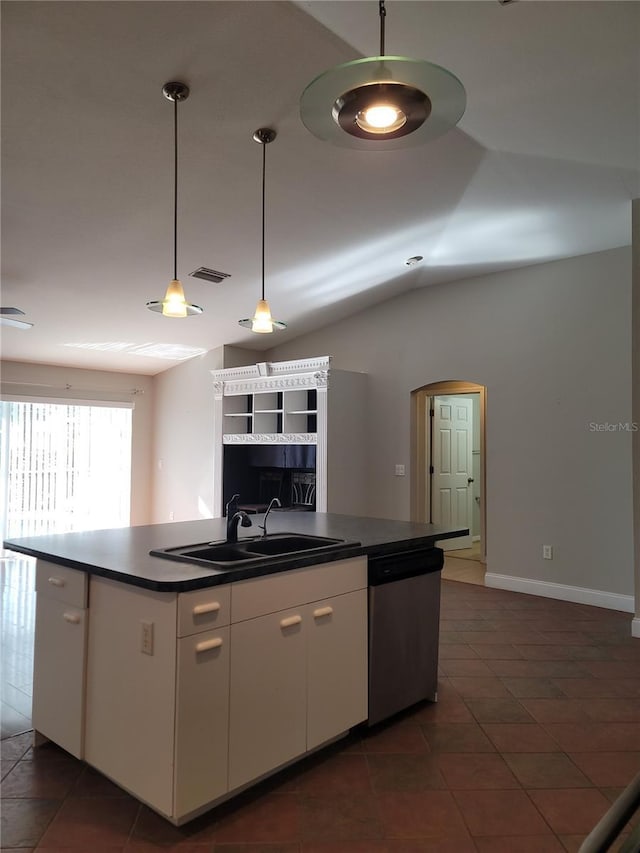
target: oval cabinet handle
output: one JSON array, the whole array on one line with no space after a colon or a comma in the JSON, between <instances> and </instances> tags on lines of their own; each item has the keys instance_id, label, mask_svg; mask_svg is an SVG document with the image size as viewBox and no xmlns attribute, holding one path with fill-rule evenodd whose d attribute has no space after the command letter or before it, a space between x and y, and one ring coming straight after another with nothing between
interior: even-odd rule
<instances>
[{"instance_id":1,"label":"oval cabinet handle","mask_svg":"<svg viewBox=\"0 0 640 853\"><path fill-rule=\"evenodd\" d=\"M280 620L280 628L287 628L301 623L302 619L301 615L292 615L294 616L287 617Z\"/></svg>"},{"instance_id":2,"label":"oval cabinet handle","mask_svg":"<svg viewBox=\"0 0 640 853\"><path fill-rule=\"evenodd\" d=\"M223 643L222 638L218 637L196 643L195 647L196 653L202 652L221 647Z\"/></svg>"},{"instance_id":3,"label":"oval cabinet handle","mask_svg":"<svg viewBox=\"0 0 640 853\"><path fill-rule=\"evenodd\" d=\"M312 612L315 619L319 618L333 614L333 608L330 606L326 606L317 609Z\"/></svg>"},{"instance_id":4,"label":"oval cabinet handle","mask_svg":"<svg viewBox=\"0 0 640 853\"><path fill-rule=\"evenodd\" d=\"M48 583L54 586L59 587L63 587L65 586L65 582L63 579L53 576L48 578Z\"/></svg>"},{"instance_id":5,"label":"oval cabinet handle","mask_svg":"<svg viewBox=\"0 0 640 853\"><path fill-rule=\"evenodd\" d=\"M64 612L63 617L66 622L73 624L78 624L81 622L81 618L79 614L71 612Z\"/></svg>"},{"instance_id":6,"label":"oval cabinet handle","mask_svg":"<svg viewBox=\"0 0 640 853\"><path fill-rule=\"evenodd\" d=\"M220 603L216 601L213 602L205 603L194 606L192 611L193 615L199 615L216 612L220 610Z\"/></svg>"}]
</instances>

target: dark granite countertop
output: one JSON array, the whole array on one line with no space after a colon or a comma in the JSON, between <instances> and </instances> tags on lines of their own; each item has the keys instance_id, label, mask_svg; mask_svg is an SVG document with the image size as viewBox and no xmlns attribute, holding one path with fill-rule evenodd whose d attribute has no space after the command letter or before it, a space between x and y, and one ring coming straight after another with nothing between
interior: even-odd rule
<instances>
[{"instance_id":1,"label":"dark granite countertop","mask_svg":"<svg viewBox=\"0 0 640 853\"><path fill-rule=\"evenodd\" d=\"M232 582L295 568L362 555L376 556L430 546L436 541L466 534L468 530L448 529L429 524L311 512L274 512L269 515L269 533L285 532L302 533L337 538L359 543L337 552L316 552L285 558L281 556L257 565L219 569L165 559L148 554L153 550L224 540L226 535L226 519L212 519L29 537L4 541L5 548L54 563L137 586L158 591L185 591ZM241 530L240 539L258 534L257 522L262 520L262 516L252 516L254 527Z\"/></svg>"}]
</instances>

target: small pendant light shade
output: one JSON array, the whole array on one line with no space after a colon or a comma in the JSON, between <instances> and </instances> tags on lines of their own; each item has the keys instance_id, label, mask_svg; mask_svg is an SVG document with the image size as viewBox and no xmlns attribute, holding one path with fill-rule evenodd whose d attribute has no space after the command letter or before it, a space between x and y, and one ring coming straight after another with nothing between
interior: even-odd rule
<instances>
[{"instance_id":1,"label":"small pendant light shade","mask_svg":"<svg viewBox=\"0 0 640 853\"><path fill-rule=\"evenodd\" d=\"M186 302L184 291L181 281L174 279L169 284L163 300L157 303L149 303L148 307L152 310L160 311L164 316L173 317L184 317L202 313L202 309ZM156 306L157 304L158 308L151 306Z\"/></svg>"},{"instance_id":2,"label":"small pendant light shade","mask_svg":"<svg viewBox=\"0 0 640 853\"><path fill-rule=\"evenodd\" d=\"M253 135L254 141L258 142L263 146L262 157L262 279L261 297L258 301L255 312L253 317L244 319L238 321L240 326L251 329L253 333L264 334L272 333L276 329L286 329L286 323L272 319L269 305L265 298L265 184L266 162L266 145L276 139L276 132L268 128L259 128Z\"/></svg>"},{"instance_id":3,"label":"small pendant light shade","mask_svg":"<svg viewBox=\"0 0 640 853\"><path fill-rule=\"evenodd\" d=\"M148 302L146 307L150 310L172 318L181 318L204 313L203 309L186 301L183 287L181 281L177 277L177 234L178 146L177 115L177 105L179 101L183 101L188 98L190 89L183 83L179 82L168 82L163 88L163 95L174 103L174 207L173 230L174 243L173 248L173 256L174 262L173 279L169 284L163 299Z\"/></svg>"},{"instance_id":4,"label":"small pendant light shade","mask_svg":"<svg viewBox=\"0 0 640 853\"><path fill-rule=\"evenodd\" d=\"M460 121L466 106L466 95L463 85L451 72L430 62L385 54L384 31L386 14L385 0L379 0L380 32L380 55L356 60L339 65L321 74L307 86L301 97L300 107L301 119L309 131L319 138L337 145L365 150L388 150L413 146L432 140L453 128Z\"/></svg>"}]
</instances>

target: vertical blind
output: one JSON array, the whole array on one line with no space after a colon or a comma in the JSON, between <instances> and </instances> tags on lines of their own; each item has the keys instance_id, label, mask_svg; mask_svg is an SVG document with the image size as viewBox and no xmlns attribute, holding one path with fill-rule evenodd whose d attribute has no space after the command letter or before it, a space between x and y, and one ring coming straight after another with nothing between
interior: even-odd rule
<instances>
[{"instance_id":1,"label":"vertical blind","mask_svg":"<svg viewBox=\"0 0 640 853\"><path fill-rule=\"evenodd\" d=\"M0 404L2 411L2 472L4 504L4 537L14 537L124 526L129 524L130 514L131 447L132 409L121 407L4 401Z\"/></svg>"}]
</instances>

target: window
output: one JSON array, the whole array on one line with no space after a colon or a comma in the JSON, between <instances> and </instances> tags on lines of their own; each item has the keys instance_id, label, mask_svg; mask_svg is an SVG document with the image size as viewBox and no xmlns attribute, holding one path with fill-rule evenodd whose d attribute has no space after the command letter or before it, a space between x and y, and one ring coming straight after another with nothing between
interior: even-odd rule
<instances>
[{"instance_id":1,"label":"window","mask_svg":"<svg viewBox=\"0 0 640 853\"><path fill-rule=\"evenodd\" d=\"M15 537L125 526L130 523L131 447L132 407L124 405L77 404L42 402L3 402L1 406L1 452L3 537Z\"/></svg>"}]
</instances>

